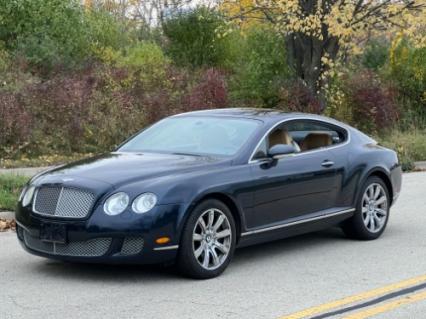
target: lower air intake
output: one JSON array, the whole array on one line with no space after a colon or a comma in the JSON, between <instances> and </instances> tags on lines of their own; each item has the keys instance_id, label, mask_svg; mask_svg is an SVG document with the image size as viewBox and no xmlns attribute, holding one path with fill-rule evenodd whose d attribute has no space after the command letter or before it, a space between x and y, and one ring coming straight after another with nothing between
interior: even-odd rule
<instances>
[{"instance_id":1,"label":"lower air intake","mask_svg":"<svg viewBox=\"0 0 426 319\"><path fill-rule=\"evenodd\" d=\"M112 240L111 238L96 238L85 241L73 241L66 244L52 243L48 242L44 242L37 238L29 235L25 230L24 235L24 241L26 246L31 249L37 251L54 255L62 256L85 257L98 257L102 256L106 254L111 244Z\"/></svg>"},{"instance_id":2,"label":"lower air intake","mask_svg":"<svg viewBox=\"0 0 426 319\"><path fill-rule=\"evenodd\" d=\"M126 256L139 254L142 250L144 245L144 239L141 237L126 237L123 242L122 248L121 249L120 254Z\"/></svg>"}]
</instances>

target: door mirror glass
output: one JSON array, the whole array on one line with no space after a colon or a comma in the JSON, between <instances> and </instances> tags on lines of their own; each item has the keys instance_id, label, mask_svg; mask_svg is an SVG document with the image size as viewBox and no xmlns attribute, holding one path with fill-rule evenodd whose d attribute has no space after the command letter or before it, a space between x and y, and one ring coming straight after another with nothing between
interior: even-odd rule
<instances>
[{"instance_id":1,"label":"door mirror glass","mask_svg":"<svg viewBox=\"0 0 426 319\"><path fill-rule=\"evenodd\" d=\"M268 152L269 157L271 157L275 159L279 159L281 157L285 155L292 154L296 152L296 150L294 146L289 144L277 144L270 148Z\"/></svg>"}]
</instances>

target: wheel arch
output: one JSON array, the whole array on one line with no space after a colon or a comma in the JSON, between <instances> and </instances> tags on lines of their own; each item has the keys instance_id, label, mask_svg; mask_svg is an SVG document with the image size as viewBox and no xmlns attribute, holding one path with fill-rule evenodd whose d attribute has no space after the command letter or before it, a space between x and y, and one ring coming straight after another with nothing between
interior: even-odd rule
<instances>
[{"instance_id":1,"label":"wheel arch","mask_svg":"<svg viewBox=\"0 0 426 319\"><path fill-rule=\"evenodd\" d=\"M391 204L392 206L393 200L394 192L390 176L388 172L384 169L380 167L375 167L368 172L363 180L361 185L363 185L368 178L374 176L375 176L381 179L385 184L389 193L390 206Z\"/></svg>"},{"instance_id":2,"label":"wheel arch","mask_svg":"<svg viewBox=\"0 0 426 319\"><path fill-rule=\"evenodd\" d=\"M224 193L218 192L209 192L211 193L206 193L199 197L194 200L188 209L185 219L183 224L186 224L187 220L195 207L200 203L206 200L211 199L215 199L220 201L226 205L229 209L234 219L236 228L236 238L238 244L243 227L243 218L242 211L239 207L235 200L229 195Z\"/></svg>"}]
</instances>

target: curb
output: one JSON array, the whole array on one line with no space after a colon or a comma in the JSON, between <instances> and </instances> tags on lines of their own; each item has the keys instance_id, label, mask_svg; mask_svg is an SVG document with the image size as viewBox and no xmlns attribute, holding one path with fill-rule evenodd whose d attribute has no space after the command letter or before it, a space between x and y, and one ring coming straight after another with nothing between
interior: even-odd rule
<instances>
[{"instance_id":1,"label":"curb","mask_svg":"<svg viewBox=\"0 0 426 319\"><path fill-rule=\"evenodd\" d=\"M426 161L417 161L419 162L414 162L414 164L415 170L422 171L426 171Z\"/></svg>"},{"instance_id":2,"label":"curb","mask_svg":"<svg viewBox=\"0 0 426 319\"><path fill-rule=\"evenodd\" d=\"M0 211L0 219L13 220L15 219L15 214L14 212L6 211Z\"/></svg>"},{"instance_id":3,"label":"curb","mask_svg":"<svg viewBox=\"0 0 426 319\"><path fill-rule=\"evenodd\" d=\"M30 167L14 168L6 169L0 168L0 174L4 174L19 175L24 176L31 177L39 173L52 168L55 166L47 166L45 167Z\"/></svg>"}]
</instances>

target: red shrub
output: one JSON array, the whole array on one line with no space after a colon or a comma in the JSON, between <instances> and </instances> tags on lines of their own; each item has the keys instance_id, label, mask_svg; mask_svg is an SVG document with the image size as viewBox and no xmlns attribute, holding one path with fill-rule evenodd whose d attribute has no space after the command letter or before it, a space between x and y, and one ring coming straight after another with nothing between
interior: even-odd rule
<instances>
[{"instance_id":1,"label":"red shrub","mask_svg":"<svg viewBox=\"0 0 426 319\"><path fill-rule=\"evenodd\" d=\"M87 120L88 113L87 106L93 92L99 81L96 77L93 70L89 69L82 73L78 73L61 75L57 75L53 78L44 82L34 84L26 88L24 92L25 104L29 106L33 115L37 120L37 125L46 135L60 135L66 138L66 143L72 148L77 147L81 142L84 131L83 125ZM65 147L62 143L61 147Z\"/></svg>"},{"instance_id":2,"label":"red shrub","mask_svg":"<svg viewBox=\"0 0 426 319\"><path fill-rule=\"evenodd\" d=\"M144 121L145 124L151 124L165 117L182 112L186 109L184 100L186 92L188 91L191 86L191 76L186 70L170 67L167 71L167 84L164 85L155 89L145 90L142 86L135 87L132 94L137 97L143 111Z\"/></svg>"},{"instance_id":3,"label":"red shrub","mask_svg":"<svg viewBox=\"0 0 426 319\"><path fill-rule=\"evenodd\" d=\"M99 66L73 72L57 73L45 82L33 82L24 86L19 93L0 93L0 155L8 157L23 155L11 150L21 150L24 143L27 147L21 152L34 155L54 153L91 152L99 152L111 149L117 144L146 125L170 115L182 112L208 108L221 107L227 105L227 91L224 77L218 70L210 69L200 75L184 70L170 67L163 85L146 87L143 81L133 77L126 70L104 66Z\"/></svg>"},{"instance_id":4,"label":"red shrub","mask_svg":"<svg viewBox=\"0 0 426 319\"><path fill-rule=\"evenodd\" d=\"M18 150L24 147L26 142L30 139L33 120L31 115L23 106L19 101L20 97L19 96L4 92L0 92L0 151L7 155L13 155Z\"/></svg>"},{"instance_id":5,"label":"red shrub","mask_svg":"<svg viewBox=\"0 0 426 319\"><path fill-rule=\"evenodd\" d=\"M363 71L346 80L346 92L348 100L351 105L353 115L353 119L359 128L369 131L376 131L382 128L391 126L398 120L398 110L396 102L396 91L392 88L387 86L380 82L376 75L370 71Z\"/></svg>"},{"instance_id":6,"label":"red shrub","mask_svg":"<svg viewBox=\"0 0 426 319\"><path fill-rule=\"evenodd\" d=\"M225 78L218 70L213 69L209 69L203 72L198 80L195 75L181 69L169 68L167 77L169 80L166 87L158 88L145 93L142 88L139 88L138 96L142 105L145 120L148 125L167 116L183 112L187 112L205 109L225 107L228 102ZM194 87L193 82L197 83Z\"/></svg>"},{"instance_id":7,"label":"red shrub","mask_svg":"<svg viewBox=\"0 0 426 319\"><path fill-rule=\"evenodd\" d=\"M280 100L277 105L277 108L287 111L292 112L303 112L319 114L321 111L321 104L318 98L314 96L309 88L299 81L295 81L287 86L282 88L279 95Z\"/></svg>"},{"instance_id":8,"label":"red shrub","mask_svg":"<svg viewBox=\"0 0 426 319\"><path fill-rule=\"evenodd\" d=\"M202 109L221 108L227 106L228 102L228 94L226 84L225 76L219 71L213 68L210 68L204 72L204 73L201 77L199 84L194 87L189 94L188 99L188 109L191 110Z\"/></svg>"},{"instance_id":9,"label":"red shrub","mask_svg":"<svg viewBox=\"0 0 426 319\"><path fill-rule=\"evenodd\" d=\"M147 124L151 124L163 118L176 113L169 107L171 103L169 93L167 90L161 89L157 91L146 95L142 101L143 103L142 108L143 106L144 122Z\"/></svg>"}]
</instances>

